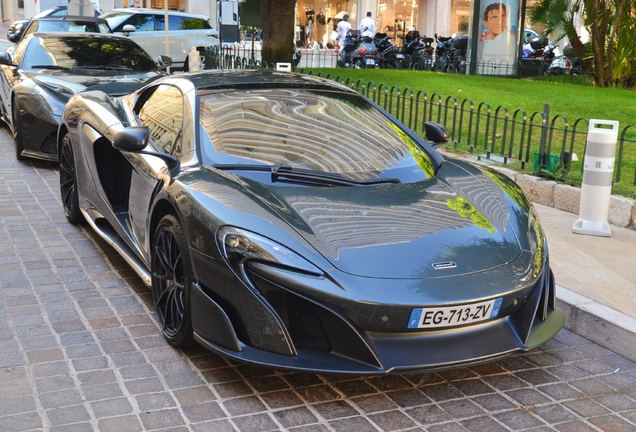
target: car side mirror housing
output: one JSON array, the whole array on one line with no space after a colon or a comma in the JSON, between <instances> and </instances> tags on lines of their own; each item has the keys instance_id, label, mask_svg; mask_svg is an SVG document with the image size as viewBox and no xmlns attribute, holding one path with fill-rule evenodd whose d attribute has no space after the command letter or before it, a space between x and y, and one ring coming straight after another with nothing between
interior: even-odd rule
<instances>
[{"instance_id":1,"label":"car side mirror housing","mask_svg":"<svg viewBox=\"0 0 636 432\"><path fill-rule=\"evenodd\" d=\"M149 128L145 126L126 127L114 134L113 145L117 149L133 153L144 154L156 157L162 159L166 164L171 176L174 177L180 172L180 160L173 156L162 152L152 152L144 151L149 142L150 132Z\"/></svg>"},{"instance_id":2,"label":"car side mirror housing","mask_svg":"<svg viewBox=\"0 0 636 432\"><path fill-rule=\"evenodd\" d=\"M12 34L7 36L7 40L9 40L11 42L15 43L17 42L14 34Z\"/></svg>"},{"instance_id":3,"label":"car side mirror housing","mask_svg":"<svg viewBox=\"0 0 636 432\"><path fill-rule=\"evenodd\" d=\"M121 150L133 152L140 152L148 145L149 139L149 128L144 126L140 127L129 127L116 132L113 142L114 147Z\"/></svg>"},{"instance_id":4,"label":"car side mirror housing","mask_svg":"<svg viewBox=\"0 0 636 432\"><path fill-rule=\"evenodd\" d=\"M125 36L129 36L131 32L132 33L136 31L136 29L133 25L129 24L123 26L122 31Z\"/></svg>"},{"instance_id":5,"label":"car side mirror housing","mask_svg":"<svg viewBox=\"0 0 636 432\"><path fill-rule=\"evenodd\" d=\"M168 56L162 55L160 55L157 61L158 66L161 68L165 68L171 66L173 63L172 58Z\"/></svg>"},{"instance_id":6,"label":"car side mirror housing","mask_svg":"<svg viewBox=\"0 0 636 432\"><path fill-rule=\"evenodd\" d=\"M17 68L18 66L17 64L13 63L9 57L6 53L0 53L0 65L10 66L13 67Z\"/></svg>"},{"instance_id":7,"label":"car side mirror housing","mask_svg":"<svg viewBox=\"0 0 636 432\"><path fill-rule=\"evenodd\" d=\"M450 139L450 136L446 128L439 124L434 122L425 122L425 132L426 138L430 145L435 148L447 143Z\"/></svg>"}]
</instances>

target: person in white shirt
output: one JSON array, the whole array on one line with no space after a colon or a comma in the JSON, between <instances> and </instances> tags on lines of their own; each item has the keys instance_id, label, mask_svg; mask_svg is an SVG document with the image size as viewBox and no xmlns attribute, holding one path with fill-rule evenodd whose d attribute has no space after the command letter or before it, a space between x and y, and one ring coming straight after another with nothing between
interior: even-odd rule
<instances>
[{"instance_id":1,"label":"person in white shirt","mask_svg":"<svg viewBox=\"0 0 636 432\"><path fill-rule=\"evenodd\" d=\"M375 21L371 18L372 14L371 12L367 12L366 17L360 21L359 29L362 36L366 36L373 37L375 33Z\"/></svg>"},{"instance_id":2,"label":"person in white shirt","mask_svg":"<svg viewBox=\"0 0 636 432\"><path fill-rule=\"evenodd\" d=\"M348 14L344 14L343 19L337 24L338 41L341 52L345 45L345 41L348 34L351 28L351 23L348 22L349 16Z\"/></svg>"},{"instance_id":3,"label":"person in white shirt","mask_svg":"<svg viewBox=\"0 0 636 432\"><path fill-rule=\"evenodd\" d=\"M487 30L483 30L480 39L480 45L478 63L478 73L484 74L511 75L515 73L515 58L517 41L515 35L506 29L507 18L506 7L503 3L497 2L487 6L484 11L484 26Z\"/></svg>"}]
</instances>

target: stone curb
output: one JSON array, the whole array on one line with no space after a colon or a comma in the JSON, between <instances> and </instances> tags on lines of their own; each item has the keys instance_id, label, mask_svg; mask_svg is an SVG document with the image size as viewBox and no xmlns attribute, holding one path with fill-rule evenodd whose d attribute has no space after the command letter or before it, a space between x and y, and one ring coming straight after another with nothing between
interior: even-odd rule
<instances>
[{"instance_id":1,"label":"stone curb","mask_svg":"<svg viewBox=\"0 0 636 432\"><path fill-rule=\"evenodd\" d=\"M557 305L565 315L565 328L605 348L630 360L636 362L636 319L592 300L568 289L557 285Z\"/></svg>"},{"instance_id":2,"label":"stone curb","mask_svg":"<svg viewBox=\"0 0 636 432\"><path fill-rule=\"evenodd\" d=\"M492 168L506 175L515 181L522 189L531 201L571 213L578 214L581 195L581 189L573 186L560 184L554 181L540 178L531 175L519 173L512 170L494 165L488 165ZM610 199L608 214L608 222L614 226L623 228L636 229L636 201L622 196L612 195Z\"/></svg>"}]
</instances>

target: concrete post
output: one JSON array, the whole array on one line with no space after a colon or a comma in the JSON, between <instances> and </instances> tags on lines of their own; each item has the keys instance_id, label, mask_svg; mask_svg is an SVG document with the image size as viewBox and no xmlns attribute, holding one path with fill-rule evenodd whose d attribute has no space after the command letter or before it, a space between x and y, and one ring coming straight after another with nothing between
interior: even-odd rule
<instances>
[{"instance_id":1,"label":"concrete post","mask_svg":"<svg viewBox=\"0 0 636 432\"><path fill-rule=\"evenodd\" d=\"M579 218L574 222L572 233L611 237L611 230L607 221L611 194L619 121L601 120L591 119L589 123L586 149L584 161L584 168L581 195Z\"/></svg>"}]
</instances>

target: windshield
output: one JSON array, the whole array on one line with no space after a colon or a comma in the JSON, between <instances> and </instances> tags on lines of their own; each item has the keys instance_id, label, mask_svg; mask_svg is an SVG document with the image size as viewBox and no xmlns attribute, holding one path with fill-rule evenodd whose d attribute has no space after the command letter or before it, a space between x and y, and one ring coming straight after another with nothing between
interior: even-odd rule
<instances>
[{"instance_id":1,"label":"windshield","mask_svg":"<svg viewBox=\"0 0 636 432\"><path fill-rule=\"evenodd\" d=\"M118 27L132 15L130 12L124 11L111 11L99 16L107 21L111 29L115 29ZM151 20L153 17L152 15L147 15ZM144 14L144 19L146 16Z\"/></svg>"},{"instance_id":2,"label":"windshield","mask_svg":"<svg viewBox=\"0 0 636 432\"><path fill-rule=\"evenodd\" d=\"M437 167L424 149L406 132L361 96L347 93L301 89L261 89L247 90L214 91L200 96L200 122L209 140L201 139L204 162L216 165L278 165L329 173L336 173L357 181L389 177L405 182L419 181L433 176Z\"/></svg>"},{"instance_id":3,"label":"windshield","mask_svg":"<svg viewBox=\"0 0 636 432\"><path fill-rule=\"evenodd\" d=\"M104 69L129 69L136 72L149 71L157 71L158 67L145 51L132 41L127 38L71 36L59 36L61 37L32 38L23 58L22 65L23 70L37 70L47 66L62 68L93 67L104 67Z\"/></svg>"},{"instance_id":4,"label":"windshield","mask_svg":"<svg viewBox=\"0 0 636 432\"><path fill-rule=\"evenodd\" d=\"M107 23L105 22L83 21L51 20L34 20L25 32L24 37L29 34L37 32L55 32L94 33L112 33Z\"/></svg>"}]
</instances>

